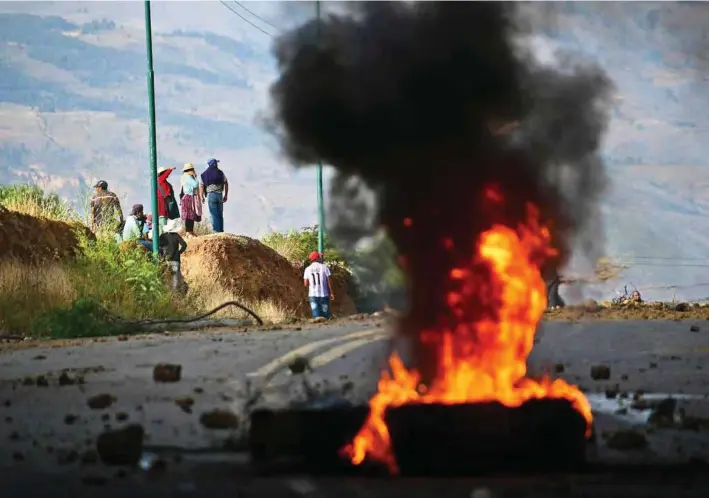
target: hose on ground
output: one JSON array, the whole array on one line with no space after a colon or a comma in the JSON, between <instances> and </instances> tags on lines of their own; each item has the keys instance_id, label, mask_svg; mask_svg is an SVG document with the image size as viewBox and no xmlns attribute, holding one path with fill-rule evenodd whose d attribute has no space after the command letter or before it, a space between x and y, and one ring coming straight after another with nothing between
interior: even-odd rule
<instances>
[{"instance_id":1,"label":"hose on ground","mask_svg":"<svg viewBox=\"0 0 709 498\"><path fill-rule=\"evenodd\" d=\"M195 317L176 319L146 320L140 320L134 321L124 320L106 311L107 315L113 320L122 322L127 326L133 326L142 327L151 325L155 325L183 323L192 323L204 319L229 306L234 306L242 310L255 319L258 325L263 325L263 321L255 312L236 301L228 301L205 313ZM4 335L0 334L0 340L10 340L21 341L25 339L25 336L17 335Z\"/></svg>"},{"instance_id":2,"label":"hose on ground","mask_svg":"<svg viewBox=\"0 0 709 498\"><path fill-rule=\"evenodd\" d=\"M235 301L229 301L220 305L208 312L198 316L194 317L179 319L149 320L145 320L134 322L130 322L136 325L151 325L162 324L185 323L189 323L198 321L208 317L221 310L229 306L234 306L244 311L255 319L259 325L263 325L262 319L254 312L245 306Z\"/></svg>"}]
</instances>

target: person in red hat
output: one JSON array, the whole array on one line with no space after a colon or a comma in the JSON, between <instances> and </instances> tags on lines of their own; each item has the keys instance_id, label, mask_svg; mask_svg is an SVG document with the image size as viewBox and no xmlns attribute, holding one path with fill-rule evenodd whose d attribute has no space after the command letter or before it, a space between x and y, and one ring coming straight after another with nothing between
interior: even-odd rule
<instances>
[{"instance_id":1,"label":"person in red hat","mask_svg":"<svg viewBox=\"0 0 709 498\"><path fill-rule=\"evenodd\" d=\"M320 318L331 319L330 304L334 299L334 295L330 279L331 274L329 268L322 262L322 254L316 251L312 251L308 258L311 263L304 271L304 286L308 288L309 301L312 313L314 319Z\"/></svg>"}]
</instances>

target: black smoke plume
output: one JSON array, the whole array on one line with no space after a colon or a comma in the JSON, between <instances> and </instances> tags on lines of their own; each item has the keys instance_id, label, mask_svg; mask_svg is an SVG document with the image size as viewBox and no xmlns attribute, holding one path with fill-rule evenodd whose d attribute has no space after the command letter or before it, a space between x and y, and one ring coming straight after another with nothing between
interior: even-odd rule
<instances>
[{"instance_id":1,"label":"black smoke plume","mask_svg":"<svg viewBox=\"0 0 709 498\"><path fill-rule=\"evenodd\" d=\"M410 311L400 326L403 332L415 334L426 328L446 329L451 319L446 301L450 268L468 265L479 234L498 222L513 227L526 219L526 204L531 201L540 209L543 221L549 221L560 256L543 269L546 274L562 266L576 237L593 229L594 235L586 238L589 251L599 232L597 203L605 183L604 168L597 151L605 128L612 84L599 68L567 58L554 69L536 64L519 39L529 33L515 18L516 5L504 2L363 2L350 5L350 15L330 15L320 22L313 21L279 38L274 48L281 75L271 88L275 114L275 128L287 157L297 165L313 165L318 159L337 168L329 211L340 234L348 229L361 236L364 214L358 202L356 180L365 183L377 196L376 224L385 226L407 266L410 292ZM495 213L489 212L483 190L492 183L505 195L504 207ZM430 373L433 352L421 347L417 357L418 367ZM471 321L495 310L479 304L469 311ZM443 245L446 238L453 242L452 251Z\"/></svg>"}]
</instances>

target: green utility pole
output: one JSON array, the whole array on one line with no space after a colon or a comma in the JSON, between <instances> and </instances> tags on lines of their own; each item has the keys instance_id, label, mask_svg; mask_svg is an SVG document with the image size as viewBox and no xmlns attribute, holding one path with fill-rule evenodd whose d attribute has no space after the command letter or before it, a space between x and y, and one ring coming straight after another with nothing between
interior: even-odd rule
<instances>
[{"instance_id":1,"label":"green utility pole","mask_svg":"<svg viewBox=\"0 0 709 498\"><path fill-rule=\"evenodd\" d=\"M323 169L322 162L318 160L317 171L317 191L318 213L318 251L322 254L324 253L325 221L324 198L323 193L323 177L322 179ZM321 11L320 0L316 0L316 18L317 22L316 29L316 42L319 43L320 39L320 29Z\"/></svg>"},{"instance_id":2,"label":"green utility pole","mask_svg":"<svg viewBox=\"0 0 709 498\"><path fill-rule=\"evenodd\" d=\"M160 228L159 223L158 198L157 193L158 188L157 169L157 155L156 122L154 80L152 40L151 23L151 9L150 0L145 0L145 26L147 61L147 78L149 113L149 143L151 182L152 222L152 230L153 254L156 259L158 257Z\"/></svg>"}]
</instances>

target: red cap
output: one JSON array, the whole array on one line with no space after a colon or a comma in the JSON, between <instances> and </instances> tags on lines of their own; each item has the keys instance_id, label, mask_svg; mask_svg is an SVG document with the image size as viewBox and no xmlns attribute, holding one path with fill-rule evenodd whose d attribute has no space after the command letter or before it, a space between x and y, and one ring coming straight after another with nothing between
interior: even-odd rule
<instances>
[{"instance_id":1,"label":"red cap","mask_svg":"<svg viewBox=\"0 0 709 498\"><path fill-rule=\"evenodd\" d=\"M312 262L319 260L321 257L320 253L316 251L314 251L310 253L308 259Z\"/></svg>"}]
</instances>

